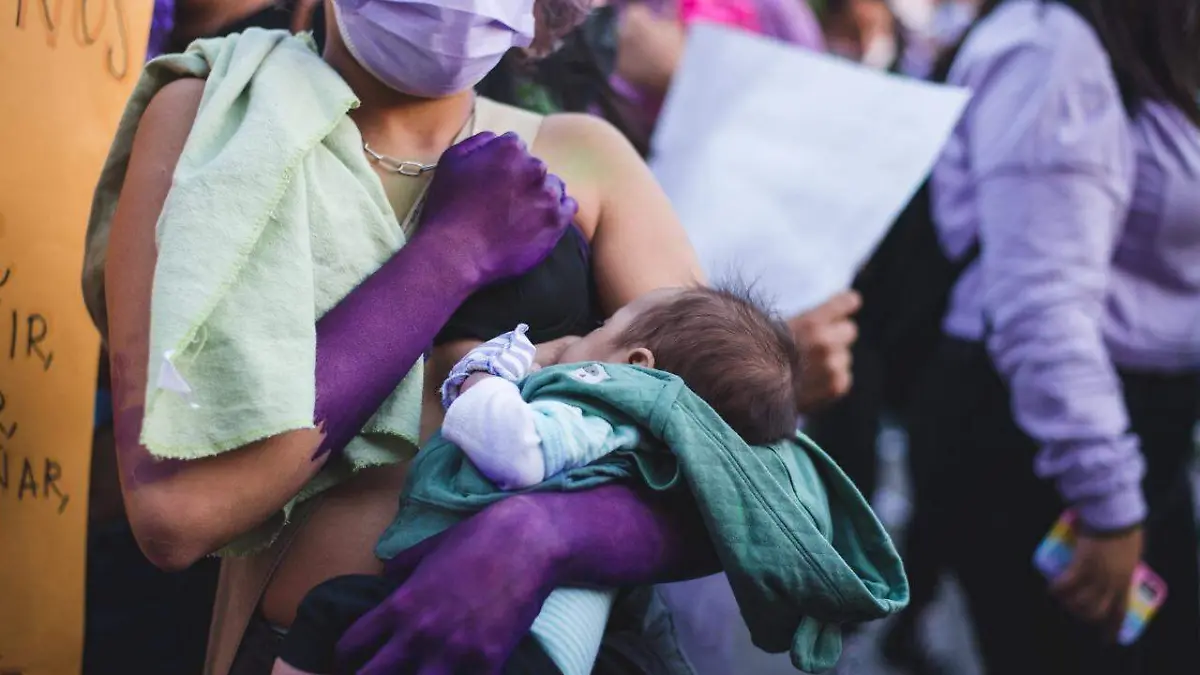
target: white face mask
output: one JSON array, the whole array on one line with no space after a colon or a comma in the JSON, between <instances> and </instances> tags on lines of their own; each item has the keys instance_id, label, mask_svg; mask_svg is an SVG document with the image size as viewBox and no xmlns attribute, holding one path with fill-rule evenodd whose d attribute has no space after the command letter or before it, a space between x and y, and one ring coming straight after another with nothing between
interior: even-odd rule
<instances>
[{"instance_id":1,"label":"white face mask","mask_svg":"<svg viewBox=\"0 0 1200 675\"><path fill-rule=\"evenodd\" d=\"M879 70L887 70L891 68L898 56L898 48L895 37L890 35L884 35L870 39L859 62L868 67Z\"/></svg>"},{"instance_id":2,"label":"white face mask","mask_svg":"<svg viewBox=\"0 0 1200 675\"><path fill-rule=\"evenodd\" d=\"M346 48L360 65L384 84L398 91L421 97L441 97L471 88L496 66L510 47L528 47L534 35L535 23L532 0L334 0L335 19Z\"/></svg>"}]
</instances>

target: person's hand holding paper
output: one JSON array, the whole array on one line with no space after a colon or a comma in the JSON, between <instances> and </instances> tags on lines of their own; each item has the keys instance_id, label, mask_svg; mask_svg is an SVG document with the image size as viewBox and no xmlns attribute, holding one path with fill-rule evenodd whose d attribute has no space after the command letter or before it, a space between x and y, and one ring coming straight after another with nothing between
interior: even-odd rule
<instances>
[{"instance_id":1,"label":"person's hand holding paper","mask_svg":"<svg viewBox=\"0 0 1200 675\"><path fill-rule=\"evenodd\" d=\"M835 295L819 306L791 318L788 323L805 357L801 376L796 382L798 412L809 413L847 394L852 384L851 349L857 338L858 332L854 317L861 305L861 297L853 291L845 291Z\"/></svg>"}]
</instances>

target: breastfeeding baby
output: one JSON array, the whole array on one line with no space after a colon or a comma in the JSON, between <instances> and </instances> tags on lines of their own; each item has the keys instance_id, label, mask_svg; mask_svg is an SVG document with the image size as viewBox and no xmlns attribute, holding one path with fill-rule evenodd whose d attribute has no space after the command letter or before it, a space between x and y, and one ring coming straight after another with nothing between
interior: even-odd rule
<instances>
[{"instance_id":1,"label":"breastfeeding baby","mask_svg":"<svg viewBox=\"0 0 1200 675\"><path fill-rule=\"evenodd\" d=\"M605 366L653 368L676 375L750 445L763 445L794 435L796 420L794 382L799 359L789 329L747 295L729 289L664 289L645 295L620 310L606 324L566 347L558 362L580 365L571 375L582 382L607 378ZM638 448L648 431L598 413L543 396L524 397L519 382L536 370L534 345L526 338L523 325L470 351L452 370L441 391L446 413L440 435L458 447L476 469L502 491L530 488L562 472L596 462L610 453ZM333 673L335 647L343 631L395 591L398 584L383 577L352 576L324 582L306 598L283 645L273 673ZM592 670L614 596L613 590L568 588L552 592L530 633L544 654L544 666L526 665L522 671L585 675Z\"/></svg>"}]
</instances>

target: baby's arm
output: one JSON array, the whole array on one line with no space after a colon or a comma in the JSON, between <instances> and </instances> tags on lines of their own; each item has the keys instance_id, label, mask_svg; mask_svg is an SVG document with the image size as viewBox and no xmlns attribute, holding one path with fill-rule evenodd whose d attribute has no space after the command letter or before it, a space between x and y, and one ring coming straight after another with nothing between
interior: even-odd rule
<instances>
[{"instance_id":1,"label":"baby's arm","mask_svg":"<svg viewBox=\"0 0 1200 675\"><path fill-rule=\"evenodd\" d=\"M516 330L498 337L468 353L452 370L441 390L446 413L442 434L461 449L481 472L503 489L512 490L530 487L562 471L589 463L614 450L636 445L639 436L633 427L615 428L602 419L585 415L578 408L556 401L525 402L515 384L532 370L536 350L525 336L527 326L521 325Z\"/></svg>"},{"instance_id":2,"label":"baby's arm","mask_svg":"<svg viewBox=\"0 0 1200 675\"><path fill-rule=\"evenodd\" d=\"M481 473L505 490L521 489L541 482L547 476L533 412L515 384L502 378L485 374L475 374L465 382L461 393L448 408L442 427L442 434L461 449Z\"/></svg>"},{"instance_id":3,"label":"baby's arm","mask_svg":"<svg viewBox=\"0 0 1200 675\"><path fill-rule=\"evenodd\" d=\"M560 472L587 464L617 449L633 447L638 441L637 431L632 427L614 427L603 419L585 415L579 408L557 401L525 402L515 384L495 376L475 374L465 382L461 393L448 409L442 428L442 434L465 453L478 470L504 490L515 490L530 487Z\"/></svg>"}]
</instances>

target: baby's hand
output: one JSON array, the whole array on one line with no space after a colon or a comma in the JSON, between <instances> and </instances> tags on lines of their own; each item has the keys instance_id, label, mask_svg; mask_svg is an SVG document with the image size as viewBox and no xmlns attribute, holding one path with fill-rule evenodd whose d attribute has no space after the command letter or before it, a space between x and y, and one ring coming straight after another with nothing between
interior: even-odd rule
<instances>
[{"instance_id":1,"label":"baby's hand","mask_svg":"<svg viewBox=\"0 0 1200 675\"><path fill-rule=\"evenodd\" d=\"M486 372L475 372L468 377L462 384L459 390L459 394L460 396L466 392L475 385L487 378L496 377ZM536 370L536 363L534 367Z\"/></svg>"},{"instance_id":2,"label":"baby's hand","mask_svg":"<svg viewBox=\"0 0 1200 675\"><path fill-rule=\"evenodd\" d=\"M476 373L485 373L513 382L519 381L531 372L536 354L536 349L526 336L528 326L521 324L514 330L497 337L471 350L453 367L441 390L443 406L447 409L459 395L467 379Z\"/></svg>"}]
</instances>

